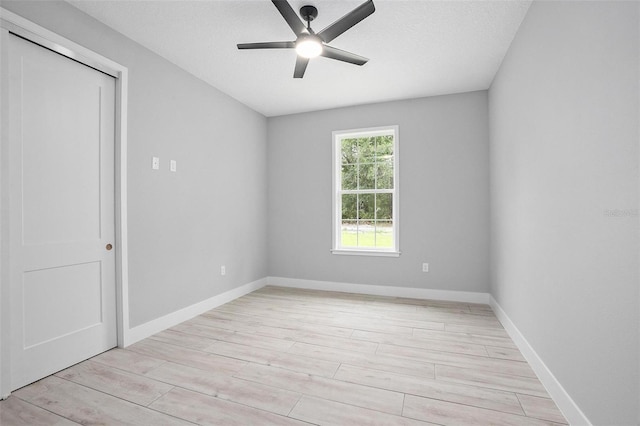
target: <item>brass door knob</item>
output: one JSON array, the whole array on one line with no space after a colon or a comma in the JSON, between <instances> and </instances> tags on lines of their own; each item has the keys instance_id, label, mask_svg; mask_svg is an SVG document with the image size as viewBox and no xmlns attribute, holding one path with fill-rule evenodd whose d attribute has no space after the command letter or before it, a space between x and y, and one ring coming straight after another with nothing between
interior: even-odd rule
<instances>
[{"instance_id":1,"label":"brass door knob","mask_svg":"<svg viewBox=\"0 0 640 426\"><path fill-rule=\"evenodd\" d=\"M110 251L113 247L112 244L107 244L106 246L106 250Z\"/></svg>"}]
</instances>

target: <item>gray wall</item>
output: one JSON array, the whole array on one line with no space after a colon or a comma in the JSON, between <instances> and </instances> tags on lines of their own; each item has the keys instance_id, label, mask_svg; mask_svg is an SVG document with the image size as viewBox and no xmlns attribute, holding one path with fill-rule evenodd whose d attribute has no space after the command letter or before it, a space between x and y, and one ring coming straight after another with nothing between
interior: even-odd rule
<instances>
[{"instance_id":1,"label":"gray wall","mask_svg":"<svg viewBox=\"0 0 640 426\"><path fill-rule=\"evenodd\" d=\"M489 262L488 137L487 92L470 93L360 106L270 118L268 124L269 227L268 240L269 276L339 282L481 292L489 291ZM332 241L332 131L389 125L399 124L400 210L400 258L334 255L330 253ZM430 273L421 272L422 262L430 262Z\"/></svg>"},{"instance_id":2,"label":"gray wall","mask_svg":"<svg viewBox=\"0 0 640 426\"><path fill-rule=\"evenodd\" d=\"M2 6L129 68L128 164L129 274L130 326L136 326L267 275L265 253L266 246L266 118L81 12L64 2L20 2L2 1ZM151 156L161 157L161 171L151 170ZM169 159L177 160L177 173L169 173ZM221 264L226 264L227 276L220 277Z\"/></svg>"},{"instance_id":3,"label":"gray wall","mask_svg":"<svg viewBox=\"0 0 640 426\"><path fill-rule=\"evenodd\" d=\"M638 420L638 221L638 60L638 2L533 2L489 92L491 149L492 294L592 423L611 425L636 424Z\"/></svg>"}]
</instances>

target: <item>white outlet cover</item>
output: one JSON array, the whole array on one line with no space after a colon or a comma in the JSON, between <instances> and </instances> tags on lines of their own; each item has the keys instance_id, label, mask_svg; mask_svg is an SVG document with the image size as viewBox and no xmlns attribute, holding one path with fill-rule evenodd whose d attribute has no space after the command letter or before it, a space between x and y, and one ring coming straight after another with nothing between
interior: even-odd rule
<instances>
[{"instance_id":1,"label":"white outlet cover","mask_svg":"<svg viewBox=\"0 0 640 426\"><path fill-rule=\"evenodd\" d=\"M159 170L160 166L160 161L159 157L152 157L152 169L155 170Z\"/></svg>"}]
</instances>

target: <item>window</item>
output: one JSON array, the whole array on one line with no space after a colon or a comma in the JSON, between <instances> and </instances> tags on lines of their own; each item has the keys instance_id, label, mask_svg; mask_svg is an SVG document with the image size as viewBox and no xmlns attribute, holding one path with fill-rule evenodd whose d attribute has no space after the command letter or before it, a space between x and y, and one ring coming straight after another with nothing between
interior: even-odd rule
<instances>
[{"instance_id":1,"label":"window","mask_svg":"<svg viewBox=\"0 0 640 426\"><path fill-rule=\"evenodd\" d=\"M333 163L334 167L333 180L334 195L333 206L333 253L338 254L380 255L399 256L398 218L398 126L333 132Z\"/></svg>"}]
</instances>

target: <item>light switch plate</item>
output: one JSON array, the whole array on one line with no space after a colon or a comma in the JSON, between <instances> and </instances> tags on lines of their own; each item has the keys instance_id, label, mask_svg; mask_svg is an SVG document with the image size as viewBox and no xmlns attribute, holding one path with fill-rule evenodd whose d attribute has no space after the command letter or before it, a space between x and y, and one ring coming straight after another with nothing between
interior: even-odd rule
<instances>
[{"instance_id":1,"label":"light switch plate","mask_svg":"<svg viewBox=\"0 0 640 426\"><path fill-rule=\"evenodd\" d=\"M176 160L170 160L170 171L175 172L176 172L177 164Z\"/></svg>"}]
</instances>

